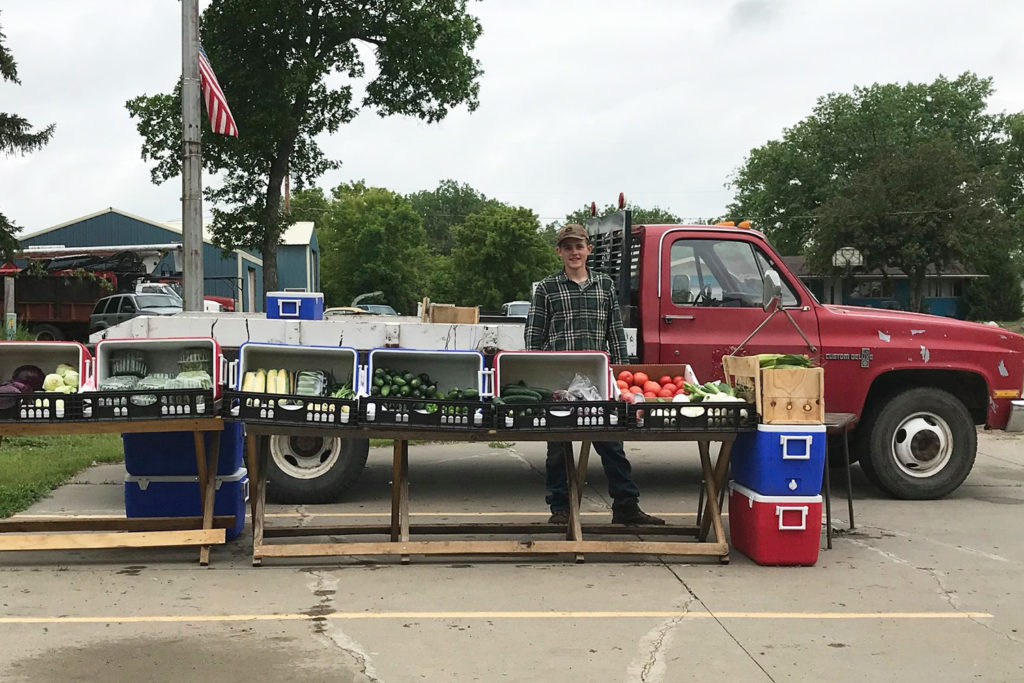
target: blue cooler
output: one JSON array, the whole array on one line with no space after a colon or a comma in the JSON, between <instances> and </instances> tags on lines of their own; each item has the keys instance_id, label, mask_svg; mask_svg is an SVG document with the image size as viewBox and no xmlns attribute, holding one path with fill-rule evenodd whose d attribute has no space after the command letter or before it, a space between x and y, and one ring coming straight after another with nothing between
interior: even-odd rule
<instances>
[{"instance_id":1,"label":"blue cooler","mask_svg":"<svg viewBox=\"0 0 1024 683\"><path fill-rule=\"evenodd\" d=\"M732 476L735 482L763 496L815 496L820 494L825 460L826 437L824 425L758 425L756 432L740 433L731 451Z\"/></svg>"},{"instance_id":2,"label":"blue cooler","mask_svg":"<svg viewBox=\"0 0 1024 683\"><path fill-rule=\"evenodd\" d=\"M266 296L266 317L273 319L323 320L324 302L324 295L319 292L282 292L268 292Z\"/></svg>"},{"instance_id":3,"label":"blue cooler","mask_svg":"<svg viewBox=\"0 0 1024 683\"><path fill-rule=\"evenodd\" d=\"M153 476L147 477L126 475L124 486L125 510L127 518L152 517L181 517L202 515L201 498L197 476ZM226 540L232 540L240 534L245 524L246 503L248 499L248 483L247 470L243 467L229 476L217 476L214 509L214 515L233 515L236 520L236 526L226 529Z\"/></svg>"},{"instance_id":4,"label":"blue cooler","mask_svg":"<svg viewBox=\"0 0 1024 683\"><path fill-rule=\"evenodd\" d=\"M129 475L146 476L198 475L192 431L159 433L122 433L126 470ZM243 424L239 422L225 422L221 437L216 475L232 475L242 466L244 445ZM211 447L211 432L204 432L206 447Z\"/></svg>"}]
</instances>

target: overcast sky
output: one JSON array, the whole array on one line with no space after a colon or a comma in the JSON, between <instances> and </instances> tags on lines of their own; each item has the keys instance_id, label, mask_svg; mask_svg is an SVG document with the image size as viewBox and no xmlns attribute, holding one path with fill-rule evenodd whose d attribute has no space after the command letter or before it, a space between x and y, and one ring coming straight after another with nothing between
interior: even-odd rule
<instances>
[{"instance_id":1,"label":"overcast sky","mask_svg":"<svg viewBox=\"0 0 1024 683\"><path fill-rule=\"evenodd\" d=\"M979 0L740 0L735 2L691 0L492 0L470 3L485 30L474 53L483 66L479 109L471 115L462 108L437 125L365 111L337 134L321 139L326 153L344 164L319 182L325 189L356 178L404 193L434 188L441 179L454 178L502 201L531 208L547 223L589 202L613 203L621 190L638 206L660 206L690 220L719 215L733 196L727 181L749 152L808 115L819 96L877 82L925 82L969 70L995 79L994 111L1024 111L1024 2ZM18 113L37 126L56 123L55 135L47 147L28 156L0 157L0 211L29 232L112 206L156 221L181 219L179 180L155 187L140 156L141 140L123 105L131 96L170 92L181 69L180 4L174 0L8 0L0 6L0 22L23 84L0 83L0 111Z\"/></svg>"}]
</instances>

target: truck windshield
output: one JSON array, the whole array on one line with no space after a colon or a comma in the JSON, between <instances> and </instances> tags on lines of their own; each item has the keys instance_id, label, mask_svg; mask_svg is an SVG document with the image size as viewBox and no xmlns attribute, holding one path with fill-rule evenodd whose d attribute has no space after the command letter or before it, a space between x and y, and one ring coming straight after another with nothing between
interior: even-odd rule
<instances>
[{"instance_id":1,"label":"truck windshield","mask_svg":"<svg viewBox=\"0 0 1024 683\"><path fill-rule=\"evenodd\" d=\"M136 297L137 304L139 308L181 307L181 303L178 298L163 294L141 294Z\"/></svg>"}]
</instances>

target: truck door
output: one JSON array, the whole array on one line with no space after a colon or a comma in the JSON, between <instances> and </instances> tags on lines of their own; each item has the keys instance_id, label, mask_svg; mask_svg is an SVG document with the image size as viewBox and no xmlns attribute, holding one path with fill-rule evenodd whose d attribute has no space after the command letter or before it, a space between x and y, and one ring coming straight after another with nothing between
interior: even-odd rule
<instances>
[{"instance_id":1,"label":"truck door","mask_svg":"<svg viewBox=\"0 0 1024 683\"><path fill-rule=\"evenodd\" d=\"M660 363L690 363L701 382L722 377L721 357L731 353L768 317L761 305L764 274L770 269L778 273L782 282L783 296L782 305L792 316L812 344L819 347L819 334L814 304L805 288L789 280L789 272L755 241L734 233L698 238L680 231L667 233L662 243L659 296ZM768 352L813 354L781 310L744 346L743 355Z\"/></svg>"}]
</instances>

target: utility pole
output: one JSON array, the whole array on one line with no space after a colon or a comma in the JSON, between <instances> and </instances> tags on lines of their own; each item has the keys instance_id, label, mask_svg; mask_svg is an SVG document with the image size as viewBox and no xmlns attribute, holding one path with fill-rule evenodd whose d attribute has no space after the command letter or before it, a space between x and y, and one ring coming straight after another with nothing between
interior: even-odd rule
<instances>
[{"instance_id":1,"label":"utility pole","mask_svg":"<svg viewBox=\"0 0 1024 683\"><path fill-rule=\"evenodd\" d=\"M182 0L182 116L183 128L182 151L182 223L183 269L182 285L185 311L202 311L204 295L203 243L202 230L200 85L198 59L199 37L198 10L198 0Z\"/></svg>"}]
</instances>

